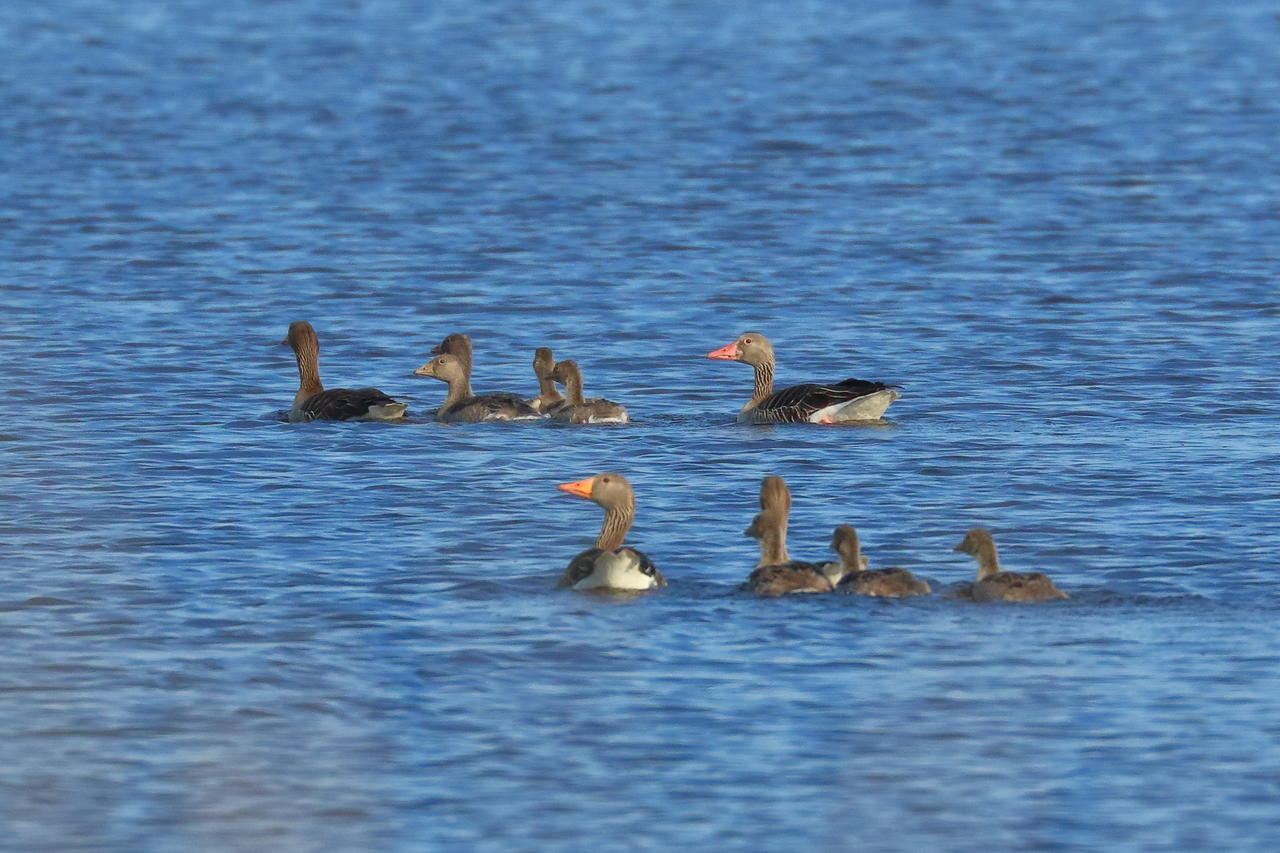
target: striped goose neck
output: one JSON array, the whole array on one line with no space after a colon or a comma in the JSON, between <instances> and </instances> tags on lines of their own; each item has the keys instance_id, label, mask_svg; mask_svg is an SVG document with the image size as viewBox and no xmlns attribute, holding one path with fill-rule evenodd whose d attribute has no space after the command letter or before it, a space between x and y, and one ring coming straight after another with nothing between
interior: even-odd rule
<instances>
[{"instance_id":1,"label":"striped goose neck","mask_svg":"<svg viewBox=\"0 0 1280 853\"><path fill-rule=\"evenodd\" d=\"M997 550L994 540L988 538L983 541L979 542L974 555L979 565L977 577L979 581L985 580L1001 572Z\"/></svg>"},{"instance_id":2,"label":"striped goose neck","mask_svg":"<svg viewBox=\"0 0 1280 853\"><path fill-rule=\"evenodd\" d=\"M787 533L787 525L784 521L779 524L769 524L763 531L760 539L761 559L758 567L784 564L791 561L786 543Z\"/></svg>"},{"instance_id":3,"label":"striped goose neck","mask_svg":"<svg viewBox=\"0 0 1280 853\"><path fill-rule=\"evenodd\" d=\"M635 506L633 498L622 505L617 505L606 508L606 512L600 533L595 543L596 548L612 551L621 547L632 524L635 512Z\"/></svg>"},{"instance_id":4,"label":"striped goose neck","mask_svg":"<svg viewBox=\"0 0 1280 853\"><path fill-rule=\"evenodd\" d=\"M294 406L299 406L307 399L325 390L318 372L318 345L304 345L295 348L295 352L300 380L300 386L294 401Z\"/></svg>"},{"instance_id":5,"label":"striped goose neck","mask_svg":"<svg viewBox=\"0 0 1280 853\"><path fill-rule=\"evenodd\" d=\"M775 369L775 362L771 357L769 360L753 365L754 369L755 386L753 396L748 404L749 408L757 405L773 392L773 381Z\"/></svg>"}]
</instances>

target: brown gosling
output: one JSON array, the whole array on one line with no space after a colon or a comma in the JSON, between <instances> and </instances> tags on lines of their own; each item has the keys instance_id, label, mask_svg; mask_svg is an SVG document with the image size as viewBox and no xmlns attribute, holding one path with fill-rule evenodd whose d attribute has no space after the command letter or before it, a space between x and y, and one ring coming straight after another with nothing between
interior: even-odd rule
<instances>
[{"instance_id":1,"label":"brown gosling","mask_svg":"<svg viewBox=\"0 0 1280 853\"><path fill-rule=\"evenodd\" d=\"M473 422L503 420L523 420L540 418L539 414L517 396L508 394L488 394L476 395L472 390L466 359L450 353L444 353L434 357L431 362L415 370L415 375L434 378L448 383L448 390L445 399L436 414L437 420L445 422Z\"/></svg>"},{"instance_id":2,"label":"brown gosling","mask_svg":"<svg viewBox=\"0 0 1280 853\"><path fill-rule=\"evenodd\" d=\"M906 597L931 594L932 590L927 582L917 578L909 571L901 568L891 568L871 570L866 568L866 558L861 554L859 537L851 525L840 525L834 531L831 546L841 557L839 565L842 576L837 583L836 591L853 594L884 597Z\"/></svg>"},{"instance_id":3,"label":"brown gosling","mask_svg":"<svg viewBox=\"0 0 1280 853\"><path fill-rule=\"evenodd\" d=\"M741 588L768 598L795 593L820 593L833 591L834 586L818 565L792 560L787 550L786 537L791 498L789 489L782 477L770 476L763 479L760 495L761 510L743 534L758 539L761 551L761 560Z\"/></svg>"},{"instance_id":4,"label":"brown gosling","mask_svg":"<svg viewBox=\"0 0 1280 853\"><path fill-rule=\"evenodd\" d=\"M584 399L582 372L574 360L566 360L555 363L551 376L555 381L565 386L566 399L564 404L549 413L557 422L576 424L625 424L630 422L629 414L624 406L603 398Z\"/></svg>"},{"instance_id":5,"label":"brown gosling","mask_svg":"<svg viewBox=\"0 0 1280 853\"><path fill-rule=\"evenodd\" d=\"M1059 589L1047 575L1040 573L1022 573L1006 572L1001 569L995 543L989 531L981 527L974 527L953 550L974 556L978 564L977 576L972 588L972 595L975 601L985 602L994 601L1031 602L1069 598L1067 594Z\"/></svg>"},{"instance_id":6,"label":"brown gosling","mask_svg":"<svg viewBox=\"0 0 1280 853\"><path fill-rule=\"evenodd\" d=\"M557 388L552 375L555 365L555 361L552 350L546 347L536 349L532 365L539 388L539 395L527 401L530 406L537 411L544 414L549 414L566 403L565 398Z\"/></svg>"}]
</instances>

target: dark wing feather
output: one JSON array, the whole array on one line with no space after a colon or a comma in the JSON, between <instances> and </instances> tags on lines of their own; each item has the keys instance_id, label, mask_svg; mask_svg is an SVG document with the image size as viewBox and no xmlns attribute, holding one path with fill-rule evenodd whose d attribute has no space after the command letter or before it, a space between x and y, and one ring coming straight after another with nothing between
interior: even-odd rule
<instances>
[{"instance_id":1,"label":"dark wing feather","mask_svg":"<svg viewBox=\"0 0 1280 853\"><path fill-rule=\"evenodd\" d=\"M878 392L900 387L879 382L850 378L831 385L808 383L790 387L775 392L762 400L754 410L755 420L776 423L792 423L805 421L816 412L829 406L847 402Z\"/></svg>"},{"instance_id":2,"label":"dark wing feather","mask_svg":"<svg viewBox=\"0 0 1280 853\"><path fill-rule=\"evenodd\" d=\"M927 583L918 579L910 571L899 568L890 568L855 572L847 576L839 583L838 590L864 595L890 597L903 597L930 593L931 589Z\"/></svg>"},{"instance_id":3,"label":"dark wing feather","mask_svg":"<svg viewBox=\"0 0 1280 853\"><path fill-rule=\"evenodd\" d=\"M798 561L792 561L787 563L755 568L743 586L744 590L751 591L767 596L778 596L793 592L807 591L828 592L832 590L832 585L817 565Z\"/></svg>"},{"instance_id":4,"label":"dark wing feather","mask_svg":"<svg viewBox=\"0 0 1280 853\"><path fill-rule=\"evenodd\" d=\"M440 411L437 416L446 420L469 421L480 421L492 419L523 417L541 417L540 413L535 410L522 398L513 394L485 394L463 399L449 409Z\"/></svg>"},{"instance_id":5,"label":"dark wing feather","mask_svg":"<svg viewBox=\"0 0 1280 853\"><path fill-rule=\"evenodd\" d=\"M557 588L567 588L573 586L590 575L594 569L597 557L604 553L604 549L596 548L591 548L581 552L572 558L557 584Z\"/></svg>"},{"instance_id":6,"label":"dark wing feather","mask_svg":"<svg viewBox=\"0 0 1280 853\"><path fill-rule=\"evenodd\" d=\"M301 409L307 420L345 420L367 416L372 406L392 404L398 402L376 388L349 389L339 388L322 391L308 398L302 405Z\"/></svg>"},{"instance_id":7,"label":"dark wing feather","mask_svg":"<svg viewBox=\"0 0 1280 853\"><path fill-rule=\"evenodd\" d=\"M486 392L477 395L475 397L491 399L515 406L528 405L527 397L511 392Z\"/></svg>"},{"instance_id":8,"label":"dark wing feather","mask_svg":"<svg viewBox=\"0 0 1280 853\"><path fill-rule=\"evenodd\" d=\"M995 588L1000 590L1000 598L1011 601L1030 601L1054 598L1067 598L1066 594L1059 590L1048 575L1040 573L1001 572L977 583L974 591L979 587ZM974 597L985 597L980 594Z\"/></svg>"},{"instance_id":9,"label":"dark wing feather","mask_svg":"<svg viewBox=\"0 0 1280 853\"><path fill-rule=\"evenodd\" d=\"M597 558L607 551L599 548L591 548L581 552L572 558L557 584L557 588L566 588L571 587L588 577L594 571ZM624 550L629 551L637 557L639 570L656 580L658 586L666 586L667 582L650 557L636 548L623 547L612 553L619 553Z\"/></svg>"}]
</instances>

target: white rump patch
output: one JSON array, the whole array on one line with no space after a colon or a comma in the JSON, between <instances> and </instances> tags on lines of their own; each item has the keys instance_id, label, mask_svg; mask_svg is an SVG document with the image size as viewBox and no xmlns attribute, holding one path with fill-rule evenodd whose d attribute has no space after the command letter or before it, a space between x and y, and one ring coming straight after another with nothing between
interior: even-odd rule
<instances>
[{"instance_id":1,"label":"white rump patch","mask_svg":"<svg viewBox=\"0 0 1280 853\"><path fill-rule=\"evenodd\" d=\"M814 423L838 423L880 420L889 406L901 396L896 390L886 389L838 404L826 407L813 413L807 420Z\"/></svg>"},{"instance_id":2,"label":"white rump patch","mask_svg":"<svg viewBox=\"0 0 1280 853\"><path fill-rule=\"evenodd\" d=\"M401 402L396 402L387 404L375 405L370 406L367 413L360 419L377 420L393 420L403 417L407 409L407 403Z\"/></svg>"}]
</instances>

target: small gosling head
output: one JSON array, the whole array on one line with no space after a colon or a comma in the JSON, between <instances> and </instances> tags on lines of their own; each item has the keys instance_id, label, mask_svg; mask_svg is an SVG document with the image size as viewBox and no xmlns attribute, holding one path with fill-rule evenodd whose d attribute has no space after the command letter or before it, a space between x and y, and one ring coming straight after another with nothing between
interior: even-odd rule
<instances>
[{"instance_id":1,"label":"small gosling head","mask_svg":"<svg viewBox=\"0 0 1280 853\"><path fill-rule=\"evenodd\" d=\"M977 556L982 548L994 542L989 531L981 527L975 527L970 529L962 541L955 546L953 550L973 556Z\"/></svg>"}]
</instances>

